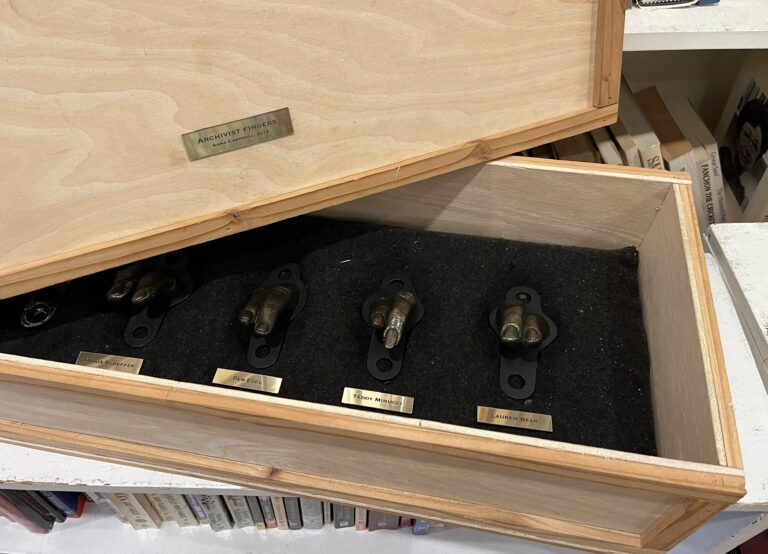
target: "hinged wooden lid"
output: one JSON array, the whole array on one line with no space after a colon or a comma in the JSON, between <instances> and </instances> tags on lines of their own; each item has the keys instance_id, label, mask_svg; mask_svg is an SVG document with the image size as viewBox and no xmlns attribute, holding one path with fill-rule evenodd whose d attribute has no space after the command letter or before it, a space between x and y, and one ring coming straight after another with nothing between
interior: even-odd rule
<instances>
[{"instance_id":1,"label":"hinged wooden lid","mask_svg":"<svg viewBox=\"0 0 768 554\"><path fill-rule=\"evenodd\" d=\"M438 0L366 4L349 0L246 1L210 2L0 0L0 162L3 198L0 216L0 299L57 282L343 202L611 123L615 119L623 33L623 0ZM216 152L266 137L272 140L197 160L193 145ZM266 117L238 121L269 112Z\"/></svg>"}]
</instances>

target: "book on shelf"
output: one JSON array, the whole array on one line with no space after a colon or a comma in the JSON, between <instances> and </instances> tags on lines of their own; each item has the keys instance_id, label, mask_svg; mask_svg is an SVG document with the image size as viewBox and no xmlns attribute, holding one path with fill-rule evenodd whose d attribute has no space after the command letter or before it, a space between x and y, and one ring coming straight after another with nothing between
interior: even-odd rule
<instances>
[{"instance_id":1,"label":"book on shelf","mask_svg":"<svg viewBox=\"0 0 768 554\"><path fill-rule=\"evenodd\" d=\"M235 495L224 495L223 498L236 528L241 528L255 526L255 523L253 518L245 496Z\"/></svg>"},{"instance_id":2,"label":"book on shelf","mask_svg":"<svg viewBox=\"0 0 768 554\"><path fill-rule=\"evenodd\" d=\"M739 204L742 215L741 220L745 222L768 222L768 63L761 59L756 63L751 61L746 64L738 77L726 103L715 132L715 137L720 145L720 155L725 181Z\"/></svg>"},{"instance_id":3,"label":"book on shelf","mask_svg":"<svg viewBox=\"0 0 768 554\"><path fill-rule=\"evenodd\" d=\"M635 94L635 98L650 122L662 145L662 155L670 171L688 172L691 178L696 213L701 232L707 228L715 210L714 199L706 194L705 187L702 177L701 167L710 159L701 144L694 145L689 142L668 109L664 101L655 87L650 87Z\"/></svg>"},{"instance_id":4,"label":"book on shelf","mask_svg":"<svg viewBox=\"0 0 768 554\"><path fill-rule=\"evenodd\" d=\"M368 513L367 508L355 507L355 530L362 531L367 529Z\"/></svg>"},{"instance_id":5,"label":"book on shelf","mask_svg":"<svg viewBox=\"0 0 768 554\"><path fill-rule=\"evenodd\" d=\"M141 494L115 493L107 493L107 497L130 525L136 529L149 529L158 528L162 525L162 520L145 495Z\"/></svg>"},{"instance_id":6,"label":"book on shelf","mask_svg":"<svg viewBox=\"0 0 768 554\"><path fill-rule=\"evenodd\" d=\"M260 502L258 496L246 496L246 501L256 528L261 531L266 530L266 524L263 513L260 506Z\"/></svg>"},{"instance_id":7,"label":"book on shelf","mask_svg":"<svg viewBox=\"0 0 768 554\"><path fill-rule=\"evenodd\" d=\"M619 150L622 160L624 166L642 167L641 159L638 148L622 121L619 120L609 127L611 134L614 138Z\"/></svg>"},{"instance_id":8,"label":"book on shelf","mask_svg":"<svg viewBox=\"0 0 768 554\"><path fill-rule=\"evenodd\" d=\"M277 528L277 522L272 502L270 496L258 496L259 504L262 511L263 517L264 515L265 524L268 529L273 528Z\"/></svg>"},{"instance_id":9,"label":"book on shelf","mask_svg":"<svg viewBox=\"0 0 768 554\"><path fill-rule=\"evenodd\" d=\"M624 165L621 155L617 146L607 128L599 128L590 132L592 138L599 152L604 163L612 165Z\"/></svg>"},{"instance_id":10,"label":"book on shelf","mask_svg":"<svg viewBox=\"0 0 768 554\"><path fill-rule=\"evenodd\" d=\"M297 530L302 528L302 523L298 497L290 496L285 496L283 499L286 514L286 518L288 522L288 528L291 530Z\"/></svg>"},{"instance_id":11,"label":"book on shelf","mask_svg":"<svg viewBox=\"0 0 768 554\"><path fill-rule=\"evenodd\" d=\"M54 525L55 520L52 516L44 514L41 510L28 503L24 496L19 493L24 491L14 491L6 490L0 492L0 505L5 513L9 514L10 519L20 524L32 532L41 534L50 532Z\"/></svg>"},{"instance_id":12,"label":"book on shelf","mask_svg":"<svg viewBox=\"0 0 768 554\"><path fill-rule=\"evenodd\" d=\"M43 510L44 513L53 517L55 521L60 523L66 521L66 516L63 511L58 508L48 501L45 497L41 495L39 491L25 491L25 494L29 495L32 501Z\"/></svg>"},{"instance_id":13,"label":"book on shelf","mask_svg":"<svg viewBox=\"0 0 768 554\"><path fill-rule=\"evenodd\" d=\"M162 494L162 496L167 503L171 510L170 514L173 522L174 520L179 527L188 527L198 525L198 520L182 494Z\"/></svg>"},{"instance_id":14,"label":"book on shelf","mask_svg":"<svg viewBox=\"0 0 768 554\"><path fill-rule=\"evenodd\" d=\"M107 493L99 492L88 492L90 493L85 493L95 504L107 507L118 517L118 519L124 523L129 523L123 514L112 501L112 500L108 498Z\"/></svg>"},{"instance_id":15,"label":"book on shelf","mask_svg":"<svg viewBox=\"0 0 768 554\"><path fill-rule=\"evenodd\" d=\"M84 507L85 499L83 494L76 492L42 491L39 493L46 498L50 503L62 511L67 518L77 518L81 516Z\"/></svg>"},{"instance_id":16,"label":"book on shelf","mask_svg":"<svg viewBox=\"0 0 768 554\"><path fill-rule=\"evenodd\" d=\"M300 497L301 517L304 528L309 529L323 529L323 506L321 501L304 497Z\"/></svg>"},{"instance_id":17,"label":"book on shelf","mask_svg":"<svg viewBox=\"0 0 768 554\"><path fill-rule=\"evenodd\" d=\"M670 113L687 139L695 148L701 147L706 155L702 156L698 177L701 181L704 198L704 204L708 207L707 220L709 224L727 222L726 198L720 160L717 143L706 125L692 106L687 98L663 98Z\"/></svg>"},{"instance_id":18,"label":"book on shelf","mask_svg":"<svg viewBox=\"0 0 768 554\"><path fill-rule=\"evenodd\" d=\"M273 510L277 524L277 528L283 530L288 530L289 528L287 516L284 501L282 496L271 496Z\"/></svg>"},{"instance_id":19,"label":"book on shelf","mask_svg":"<svg viewBox=\"0 0 768 554\"><path fill-rule=\"evenodd\" d=\"M199 524L207 524L209 523L205 512L202 505L195 494L183 494L184 498L192 511Z\"/></svg>"},{"instance_id":20,"label":"book on shelf","mask_svg":"<svg viewBox=\"0 0 768 554\"><path fill-rule=\"evenodd\" d=\"M660 140L636 100L626 81L622 79L621 83L619 107L619 119L630 136L637 149L641 166L652 169L663 169L663 164Z\"/></svg>"},{"instance_id":21,"label":"book on shelf","mask_svg":"<svg viewBox=\"0 0 768 554\"><path fill-rule=\"evenodd\" d=\"M232 529L233 525L226 507L222 499L219 495L196 495L206 515L208 522L212 529L216 532Z\"/></svg>"},{"instance_id":22,"label":"book on shelf","mask_svg":"<svg viewBox=\"0 0 768 554\"><path fill-rule=\"evenodd\" d=\"M333 524L332 509L332 505L330 502L324 501L322 502L323 510L323 520L324 524Z\"/></svg>"},{"instance_id":23,"label":"book on shelf","mask_svg":"<svg viewBox=\"0 0 768 554\"><path fill-rule=\"evenodd\" d=\"M412 533L415 535L424 535L428 534L430 527L430 521L423 519L414 519L413 522Z\"/></svg>"},{"instance_id":24,"label":"book on shelf","mask_svg":"<svg viewBox=\"0 0 768 554\"><path fill-rule=\"evenodd\" d=\"M351 506L339 503L333 503L333 520L334 528L338 529L342 528L353 527L355 524L355 509Z\"/></svg>"},{"instance_id":25,"label":"book on shelf","mask_svg":"<svg viewBox=\"0 0 768 554\"><path fill-rule=\"evenodd\" d=\"M413 523L413 518L408 517L404 516L400 516L400 527L403 528L411 527Z\"/></svg>"},{"instance_id":26,"label":"book on shelf","mask_svg":"<svg viewBox=\"0 0 768 554\"><path fill-rule=\"evenodd\" d=\"M561 160L576 161L592 163L601 163L602 159L590 135L585 133L584 133L556 141L552 144L556 157Z\"/></svg>"},{"instance_id":27,"label":"book on shelf","mask_svg":"<svg viewBox=\"0 0 768 554\"><path fill-rule=\"evenodd\" d=\"M384 529L398 529L400 525L400 516L393 514L375 511L368 511L368 523L367 527L369 531L374 531Z\"/></svg>"}]
</instances>

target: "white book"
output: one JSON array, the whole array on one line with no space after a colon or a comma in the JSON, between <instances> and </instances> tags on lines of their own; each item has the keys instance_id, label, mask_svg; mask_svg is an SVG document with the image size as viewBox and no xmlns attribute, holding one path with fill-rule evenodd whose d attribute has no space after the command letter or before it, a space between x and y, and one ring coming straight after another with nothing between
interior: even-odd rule
<instances>
[{"instance_id":1,"label":"white book","mask_svg":"<svg viewBox=\"0 0 768 554\"><path fill-rule=\"evenodd\" d=\"M333 522L332 511L330 502L325 502L324 500L323 505L323 518L324 524L332 524Z\"/></svg>"},{"instance_id":2,"label":"white book","mask_svg":"<svg viewBox=\"0 0 768 554\"><path fill-rule=\"evenodd\" d=\"M639 151L637 146L621 120L619 120L614 124L609 127L609 128L617 144L623 161L623 165L635 167L642 167Z\"/></svg>"},{"instance_id":3,"label":"white book","mask_svg":"<svg viewBox=\"0 0 768 554\"><path fill-rule=\"evenodd\" d=\"M182 494L162 494L162 496L170 507L173 520L181 527L198 526L198 521Z\"/></svg>"},{"instance_id":4,"label":"white book","mask_svg":"<svg viewBox=\"0 0 768 554\"><path fill-rule=\"evenodd\" d=\"M288 530L289 528L287 516L284 503L282 496L272 496L271 498L274 514L277 524L277 528L281 530Z\"/></svg>"},{"instance_id":5,"label":"white book","mask_svg":"<svg viewBox=\"0 0 768 554\"><path fill-rule=\"evenodd\" d=\"M155 529L159 528L162 521L159 516L150 505L151 513L140 501L140 495L136 495L125 493L108 493L107 496L124 516L127 522L137 530L144 529Z\"/></svg>"},{"instance_id":6,"label":"white book","mask_svg":"<svg viewBox=\"0 0 768 554\"><path fill-rule=\"evenodd\" d=\"M708 224L727 222L727 212L725 191L717 143L706 126L687 99L683 98L663 98L671 114L686 137L693 145L698 144L705 150L707 157L706 161L700 166L702 182L704 186L705 201L708 211Z\"/></svg>"},{"instance_id":7,"label":"white book","mask_svg":"<svg viewBox=\"0 0 768 554\"><path fill-rule=\"evenodd\" d=\"M241 528L253 526L255 525L251 512L245 497L237 495L224 495L223 497L236 528Z\"/></svg>"},{"instance_id":8,"label":"white book","mask_svg":"<svg viewBox=\"0 0 768 554\"><path fill-rule=\"evenodd\" d=\"M623 124L630 135L638 150L641 165L646 168L657 169L663 169L663 164L660 141L634 97L626 82L622 80L621 86L619 108L619 119Z\"/></svg>"},{"instance_id":9,"label":"white book","mask_svg":"<svg viewBox=\"0 0 768 554\"><path fill-rule=\"evenodd\" d=\"M199 523L202 524L207 524L208 522L207 516L204 511L202 506L195 494L183 494L184 497Z\"/></svg>"},{"instance_id":10,"label":"white book","mask_svg":"<svg viewBox=\"0 0 768 554\"><path fill-rule=\"evenodd\" d=\"M359 531L363 531L367 529L368 514L368 510L365 508L355 507L355 529Z\"/></svg>"},{"instance_id":11,"label":"white book","mask_svg":"<svg viewBox=\"0 0 768 554\"><path fill-rule=\"evenodd\" d=\"M590 132L595 144L599 151L604 163L611 165L624 165L621 155L616 144L613 140L606 128L599 128Z\"/></svg>"},{"instance_id":12,"label":"white book","mask_svg":"<svg viewBox=\"0 0 768 554\"><path fill-rule=\"evenodd\" d=\"M196 495L206 515L209 524L213 530L217 532L232 529L232 524L228 512L220 496L216 495Z\"/></svg>"},{"instance_id":13,"label":"white book","mask_svg":"<svg viewBox=\"0 0 768 554\"><path fill-rule=\"evenodd\" d=\"M164 522L170 522L174 521L171 507L163 497L158 493L149 493L147 496L155 509Z\"/></svg>"},{"instance_id":14,"label":"white book","mask_svg":"<svg viewBox=\"0 0 768 554\"><path fill-rule=\"evenodd\" d=\"M321 529L323 526L323 507L321 501L304 497L300 497L301 517L304 528L311 529Z\"/></svg>"}]
</instances>

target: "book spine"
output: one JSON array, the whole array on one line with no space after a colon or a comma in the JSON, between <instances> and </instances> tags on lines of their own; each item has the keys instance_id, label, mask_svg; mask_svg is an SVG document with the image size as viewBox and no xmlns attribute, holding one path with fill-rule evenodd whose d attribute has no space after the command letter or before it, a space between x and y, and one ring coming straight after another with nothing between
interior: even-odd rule
<instances>
[{"instance_id":1,"label":"book spine","mask_svg":"<svg viewBox=\"0 0 768 554\"><path fill-rule=\"evenodd\" d=\"M317 500L302 497L300 498L301 516L304 528L309 529L322 529L323 525L323 509L322 502Z\"/></svg>"},{"instance_id":2,"label":"book spine","mask_svg":"<svg viewBox=\"0 0 768 554\"><path fill-rule=\"evenodd\" d=\"M98 493L87 493L89 497L98 505L102 505L108 507L118 518L122 522L128 524L129 522L121 511L112 500L108 498L106 493L96 492Z\"/></svg>"},{"instance_id":3,"label":"book spine","mask_svg":"<svg viewBox=\"0 0 768 554\"><path fill-rule=\"evenodd\" d=\"M146 515L145 511L139 503L134 495L126 493L108 493L107 496L123 515L128 523L137 530L158 528L159 526L151 519Z\"/></svg>"},{"instance_id":4,"label":"book spine","mask_svg":"<svg viewBox=\"0 0 768 554\"><path fill-rule=\"evenodd\" d=\"M717 145L714 144L709 147L704 146L710 159L712 191L714 196L716 208L716 219L717 223L727 222L727 208L725 190L725 185L722 173Z\"/></svg>"},{"instance_id":5,"label":"book spine","mask_svg":"<svg viewBox=\"0 0 768 554\"><path fill-rule=\"evenodd\" d=\"M181 494L163 494L161 495L170 508L173 520L181 527L188 527L198 525L198 522L192 510L184 498Z\"/></svg>"},{"instance_id":6,"label":"book spine","mask_svg":"<svg viewBox=\"0 0 768 554\"><path fill-rule=\"evenodd\" d=\"M413 519L409 517L401 516L400 521L400 527L403 528L411 527L413 523Z\"/></svg>"},{"instance_id":7,"label":"book spine","mask_svg":"<svg viewBox=\"0 0 768 554\"><path fill-rule=\"evenodd\" d=\"M266 528L277 528L277 523L273 506L270 496L259 496L259 503L264 517Z\"/></svg>"},{"instance_id":8,"label":"book spine","mask_svg":"<svg viewBox=\"0 0 768 554\"><path fill-rule=\"evenodd\" d=\"M272 496L271 499L274 513L277 524L277 528L283 530L287 530L289 529L287 517L283 497L279 496Z\"/></svg>"},{"instance_id":9,"label":"book spine","mask_svg":"<svg viewBox=\"0 0 768 554\"><path fill-rule=\"evenodd\" d=\"M323 502L323 520L324 524L332 524L333 522L331 503L329 502Z\"/></svg>"},{"instance_id":10,"label":"book spine","mask_svg":"<svg viewBox=\"0 0 768 554\"><path fill-rule=\"evenodd\" d=\"M355 529L359 531L363 531L367 529L368 510L364 508L356 507L355 510Z\"/></svg>"},{"instance_id":11,"label":"book spine","mask_svg":"<svg viewBox=\"0 0 768 554\"><path fill-rule=\"evenodd\" d=\"M163 520L157 512L146 494L135 494L134 496L137 502L143 511L144 511L145 517L149 518L158 528L162 526Z\"/></svg>"},{"instance_id":12,"label":"book spine","mask_svg":"<svg viewBox=\"0 0 768 554\"><path fill-rule=\"evenodd\" d=\"M149 493L147 496L156 511L162 520L170 522L175 521L173 511L161 494L157 493Z\"/></svg>"},{"instance_id":13,"label":"book spine","mask_svg":"<svg viewBox=\"0 0 768 554\"><path fill-rule=\"evenodd\" d=\"M287 496L283 498L285 506L289 529L292 530L297 530L302 528L302 524L301 515L298 497Z\"/></svg>"},{"instance_id":14,"label":"book spine","mask_svg":"<svg viewBox=\"0 0 768 554\"><path fill-rule=\"evenodd\" d=\"M261 531L266 530L266 523L261 509L259 503L258 497L254 496L246 496L246 501L256 528Z\"/></svg>"},{"instance_id":15,"label":"book spine","mask_svg":"<svg viewBox=\"0 0 768 554\"><path fill-rule=\"evenodd\" d=\"M196 496L192 494L184 494L184 497L193 513L200 524L205 524L209 523L205 512L201 504Z\"/></svg>"},{"instance_id":16,"label":"book spine","mask_svg":"<svg viewBox=\"0 0 768 554\"><path fill-rule=\"evenodd\" d=\"M355 512L353 507L346 505L337 503L333 503L333 511L334 527L338 529L349 527L353 527L355 523Z\"/></svg>"},{"instance_id":17,"label":"book spine","mask_svg":"<svg viewBox=\"0 0 768 554\"><path fill-rule=\"evenodd\" d=\"M20 500L7 494L8 491L0 491L0 507L4 512L8 514L11 520L20 524L33 533L42 534L49 532L53 525L53 520L42 520L36 512L33 514L26 512L35 512L31 508L20 505Z\"/></svg>"},{"instance_id":18,"label":"book spine","mask_svg":"<svg viewBox=\"0 0 768 554\"><path fill-rule=\"evenodd\" d=\"M205 513L211 528L216 532L231 529L232 525L229 515L220 497L216 495L196 495Z\"/></svg>"},{"instance_id":19,"label":"book spine","mask_svg":"<svg viewBox=\"0 0 768 554\"><path fill-rule=\"evenodd\" d=\"M66 516L63 511L56 507L37 491L25 491L27 495L31 498L31 502L34 502L46 514L54 518L55 522L63 522L66 520Z\"/></svg>"},{"instance_id":20,"label":"book spine","mask_svg":"<svg viewBox=\"0 0 768 554\"><path fill-rule=\"evenodd\" d=\"M39 491L39 494L45 498L48 502L56 508L66 517L72 516L76 513L74 509L69 505L63 501L63 499L58 496L54 493L49 491ZM69 493L72 494L77 494L75 493Z\"/></svg>"},{"instance_id":21,"label":"book spine","mask_svg":"<svg viewBox=\"0 0 768 554\"><path fill-rule=\"evenodd\" d=\"M398 529L400 525L400 518L399 516L382 512L373 511L369 511L368 518L368 530L372 531L384 529Z\"/></svg>"},{"instance_id":22,"label":"book spine","mask_svg":"<svg viewBox=\"0 0 768 554\"><path fill-rule=\"evenodd\" d=\"M235 524L235 528L242 528L256 525L253 519L245 497L237 495L225 495L224 500Z\"/></svg>"},{"instance_id":23,"label":"book spine","mask_svg":"<svg viewBox=\"0 0 768 554\"><path fill-rule=\"evenodd\" d=\"M428 520L420 519L414 519L413 523L412 532L413 535L427 535L429 531L430 527L430 523Z\"/></svg>"}]
</instances>

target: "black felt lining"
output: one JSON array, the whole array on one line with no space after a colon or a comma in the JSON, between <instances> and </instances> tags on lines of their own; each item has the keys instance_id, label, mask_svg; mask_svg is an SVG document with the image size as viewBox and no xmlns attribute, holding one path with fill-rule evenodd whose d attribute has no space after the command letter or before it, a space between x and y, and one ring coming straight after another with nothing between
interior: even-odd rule
<instances>
[{"instance_id":1,"label":"black felt lining","mask_svg":"<svg viewBox=\"0 0 768 554\"><path fill-rule=\"evenodd\" d=\"M189 299L170 310L155 341L142 349L129 348L122 339L130 313L115 310L102 299L115 272L111 271L73 281L53 321L37 331L23 330L17 320L27 297L0 301L0 351L71 363L82 350L144 358L141 374L209 385L217 367L248 371L244 354L248 338L236 321L237 312L255 286L278 264L300 262L309 297L304 311L290 325L279 362L261 373L283 377L281 397L339 406L344 386L408 395L416 398L412 417L650 455L656 454L649 381L649 360L639 297L634 250L609 251L525 243L302 217L190 248L190 266L197 288ZM510 400L499 390L497 340L487 317L511 286L528 285L541 293L545 312L558 324L559 337L541 354L536 391L528 402ZM403 370L395 381L385 385L369 375L365 367L370 332L361 318L361 305L388 273L405 272L411 277L424 304L425 315L408 340ZM477 424L475 418L478 405L551 414L554 430L550 433Z\"/></svg>"}]
</instances>

